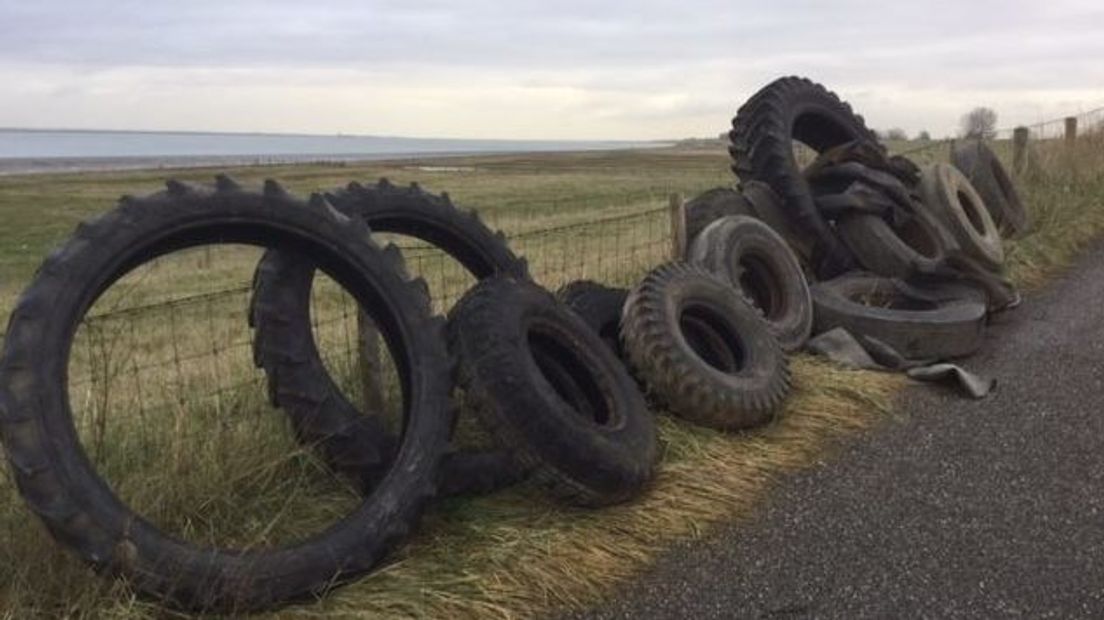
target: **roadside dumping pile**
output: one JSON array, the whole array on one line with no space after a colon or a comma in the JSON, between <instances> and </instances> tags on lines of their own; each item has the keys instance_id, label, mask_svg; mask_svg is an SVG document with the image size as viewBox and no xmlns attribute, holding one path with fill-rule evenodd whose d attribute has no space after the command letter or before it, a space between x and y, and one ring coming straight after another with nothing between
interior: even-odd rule
<instances>
[{"instance_id":1,"label":"roadside dumping pile","mask_svg":"<svg viewBox=\"0 0 1104 620\"><path fill-rule=\"evenodd\" d=\"M417 186L355 184L302 201L272 181L253 191L222 175L208 188L170 181L160 194L123 198L115 209L83 225L45 260L11 315L0 366L0 431L11 470L27 503L58 541L105 575L124 578L138 593L176 609L240 613L312 598L375 568L414 530L428 503L442 496L490 492L526 479L566 503L593 508L627 501L647 491L660 457L653 409L726 432L754 428L774 418L791 390L788 354L810 348L860 366L944 372L932 363L968 355L980 346L987 315L1015 305L1018 297L1001 275L1001 235L1022 233L1028 225L1014 189L991 152L982 144L964 144L954 163L920 170L903 158L888 156L859 117L829 91L804 79L783 77L745 103L733 123L731 151L740 186L709 191L685 205L688 242L684 259L657 266L629 291L580 280L551 293L532 280L527 263L473 213ZM119 498L85 455L67 395L67 366L76 329L96 299L128 272L171 251L212 244L250 244L267 249L256 268L247 315L253 334L253 358L265 376L271 403L286 413L297 438L361 492L360 504L340 521L289 546L219 550L185 543L138 515ZM377 411L363 411L340 391L317 349L308 313L315 272L323 272L346 290L374 323L394 358L404 413L398 433ZM372 232L413 236L446 252L478 280L444 317L434 315L426 282L408 275L398 246L376 244ZM476 451L451 443L457 409L478 419L497 447ZM796 139L820 153L811 166L799 167L792 149Z\"/></svg>"}]
</instances>

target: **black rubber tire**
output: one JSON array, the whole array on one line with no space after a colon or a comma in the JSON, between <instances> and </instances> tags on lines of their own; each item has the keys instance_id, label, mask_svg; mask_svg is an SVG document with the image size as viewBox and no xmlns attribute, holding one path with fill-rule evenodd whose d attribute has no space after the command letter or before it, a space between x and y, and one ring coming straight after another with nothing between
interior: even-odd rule
<instances>
[{"instance_id":1,"label":"black rubber tire","mask_svg":"<svg viewBox=\"0 0 1104 620\"><path fill-rule=\"evenodd\" d=\"M1007 170L988 145L979 140L969 140L956 145L953 153L952 162L965 176L976 190L993 220L1005 236L1017 237L1027 233L1031 227L1029 215L1012 179Z\"/></svg>"},{"instance_id":2,"label":"black rubber tire","mask_svg":"<svg viewBox=\"0 0 1104 620\"><path fill-rule=\"evenodd\" d=\"M568 283L560 288L556 293L557 299L577 314L593 331L599 335L609 348L619 359L625 360L623 348L620 339L619 329L622 311L628 293L627 289L608 287L593 281L581 280Z\"/></svg>"},{"instance_id":3,"label":"black rubber tire","mask_svg":"<svg viewBox=\"0 0 1104 620\"><path fill-rule=\"evenodd\" d=\"M99 571L125 577L134 590L179 609L234 612L271 608L292 600L315 598L333 586L370 570L409 533L435 489L435 473L446 446L452 417L449 405L450 361L445 347L443 319L432 316L424 287L404 278L401 264L372 243L366 227L341 215L316 195L309 204L293 198L269 181L263 194L244 191L222 177L215 192L169 181L168 191L142 198L124 198L118 208L79 226L73 236L45 260L10 317L0 369L1 429L5 451L23 497L59 542L73 550ZM161 254L206 243L249 243L308 254L368 309L399 361L408 400L403 441L386 477L352 514L300 544L263 550L231 550L193 547L167 535L125 506L93 468L80 443L68 401L66 371L73 335L86 310L120 275Z\"/></svg>"},{"instance_id":4,"label":"black rubber tire","mask_svg":"<svg viewBox=\"0 0 1104 620\"><path fill-rule=\"evenodd\" d=\"M730 187L718 187L706 191L687 202L685 206L685 228L688 247L697 236L712 222L722 217L730 215L753 215L752 206L745 196L739 191Z\"/></svg>"},{"instance_id":5,"label":"black rubber tire","mask_svg":"<svg viewBox=\"0 0 1104 620\"><path fill-rule=\"evenodd\" d=\"M924 205L931 209L955 239L959 248L966 254L993 271L1000 271L1005 259L999 230L984 205L984 201L964 175L951 164L936 164L923 170L920 189Z\"/></svg>"},{"instance_id":6,"label":"black rubber tire","mask_svg":"<svg viewBox=\"0 0 1104 620\"><path fill-rule=\"evenodd\" d=\"M363 491L369 493L385 472L399 442L375 412L362 412L345 395L329 374L316 347L310 321L310 299L315 270L313 262L297 255L271 249L260 259L254 278L250 320L255 331L254 360L267 376L272 403L286 411L301 442L317 448L323 459L333 470L357 480ZM369 226L373 232L406 234L433 244L459 262L478 279L500 272L527 279L527 264L512 253L501 234L487 228L474 212L464 212L454 206L446 195L435 196L415 186L397 187L384 180L369 188L353 182L347 189L327 194L327 199L342 213ZM488 492L518 481L520 469L509 464L507 455L461 450L448 453L442 463L441 495ZM399 250L392 246L384 250L398 257Z\"/></svg>"},{"instance_id":7,"label":"black rubber tire","mask_svg":"<svg viewBox=\"0 0 1104 620\"><path fill-rule=\"evenodd\" d=\"M651 391L673 414L701 425L723 430L744 429L767 422L777 410L790 390L790 376L787 359L762 316L734 287L699 266L673 261L656 268L631 292L626 304L621 327L622 339L633 368L648 384Z\"/></svg>"},{"instance_id":8,"label":"black rubber tire","mask_svg":"<svg viewBox=\"0 0 1104 620\"><path fill-rule=\"evenodd\" d=\"M734 161L733 170L742 181L758 180L766 183L780 196L794 230L804 241L814 247L813 270L820 278L829 278L853 268L855 264L850 253L817 210L813 195L794 154L793 141L798 140L819 153L838 145L855 140L867 140L877 143L876 137L866 126L862 117L854 114L850 106L822 86L804 78L783 77L765 86L741 107L732 122L730 153Z\"/></svg>"},{"instance_id":9,"label":"black rubber tire","mask_svg":"<svg viewBox=\"0 0 1104 620\"><path fill-rule=\"evenodd\" d=\"M896 228L892 227L882 216L865 213L857 213L839 216L835 227L862 267L869 271L883 276L907 279L917 274L936 270L949 253L958 249L957 243L935 215L923 204L915 201L909 219Z\"/></svg>"},{"instance_id":10,"label":"black rubber tire","mask_svg":"<svg viewBox=\"0 0 1104 620\"><path fill-rule=\"evenodd\" d=\"M809 337L813 322L812 302L807 282L797 259L783 238L762 221L749 216L727 216L713 222L692 242L690 250L690 262L700 265L742 291L763 315L783 350L789 352L799 350Z\"/></svg>"},{"instance_id":11,"label":"black rubber tire","mask_svg":"<svg viewBox=\"0 0 1104 620\"><path fill-rule=\"evenodd\" d=\"M597 506L622 502L637 496L652 479L657 458L655 423L642 395L624 367L603 342L575 313L533 282L498 275L478 283L452 308L448 330L450 347L458 356L458 383L487 427L519 462L533 470L533 478L563 500L580 505Z\"/></svg>"},{"instance_id":12,"label":"black rubber tire","mask_svg":"<svg viewBox=\"0 0 1104 620\"><path fill-rule=\"evenodd\" d=\"M805 242L793 229L785 213L780 197L767 185L759 181L748 181L740 184L740 189L751 205L754 216L763 221L784 239L798 258L803 268L809 264L813 254L813 248L811 244Z\"/></svg>"},{"instance_id":13,"label":"black rubber tire","mask_svg":"<svg viewBox=\"0 0 1104 620\"><path fill-rule=\"evenodd\" d=\"M986 319L986 303L975 294L937 296L930 288L922 295L912 292L898 281L870 274L856 273L811 286L815 316L815 332L819 334L841 326L857 337L872 337L890 346L908 360L937 360L961 357L976 352L983 342Z\"/></svg>"}]
</instances>

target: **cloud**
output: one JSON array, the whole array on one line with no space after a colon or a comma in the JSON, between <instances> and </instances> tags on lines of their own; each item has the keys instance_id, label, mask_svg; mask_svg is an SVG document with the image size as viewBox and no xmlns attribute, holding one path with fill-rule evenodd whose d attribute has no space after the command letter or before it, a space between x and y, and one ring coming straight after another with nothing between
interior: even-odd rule
<instances>
[{"instance_id":1,"label":"cloud","mask_svg":"<svg viewBox=\"0 0 1104 620\"><path fill-rule=\"evenodd\" d=\"M0 106L0 125L352 132L480 137L645 138L711 135L723 130L741 101L778 75L803 74L823 82L853 102L875 126L950 133L965 109L982 103L997 109L1006 125L1104 103L1104 8L1093 2L953 2L903 3L838 0L832 3L779 0L770 3L648 0L632 2L515 2L269 1L159 3L105 0L18 2L0 0L0 75L8 86Z\"/></svg>"}]
</instances>

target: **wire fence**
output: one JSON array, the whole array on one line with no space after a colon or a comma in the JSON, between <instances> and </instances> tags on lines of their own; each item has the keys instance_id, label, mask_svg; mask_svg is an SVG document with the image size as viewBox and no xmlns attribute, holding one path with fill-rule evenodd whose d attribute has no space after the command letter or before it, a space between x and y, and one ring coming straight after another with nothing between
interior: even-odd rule
<instances>
[{"instance_id":1,"label":"wire fence","mask_svg":"<svg viewBox=\"0 0 1104 620\"><path fill-rule=\"evenodd\" d=\"M144 426L151 417L170 419L179 438L193 434L187 418L201 408L217 417L266 410L263 373L253 364L252 333L246 319L252 290L245 279L261 256L256 248L230 247L187 250L156 261L121 280L95 305L77 332L69 368L70 397L81 432L90 438L93 451L101 449L113 425ZM529 261L532 276L551 291L573 280L587 279L629 287L651 268L672 256L675 235L668 194L651 187L627 194L596 194L584 200L550 200L545 204L507 204L483 216L491 226L505 231L512 250ZM320 276L313 287L310 318L318 350L329 372L351 400L365 403L373 400L361 378L366 347L381 346L368 338L355 302L333 282ZM1048 158L1068 156L1074 137L1098 136L1104 127L1104 109L1083 114L1072 121L1061 119L1022 128L996 131L989 141L1002 160L1025 178ZM398 238L409 272L427 281L436 313L445 313L474 282L474 278L450 256L415 239ZM908 145L896 151L923 165L950 159L956 140L940 140ZM386 362L383 383L390 386L382 399L394 407L396 386Z\"/></svg>"}]
</instances>

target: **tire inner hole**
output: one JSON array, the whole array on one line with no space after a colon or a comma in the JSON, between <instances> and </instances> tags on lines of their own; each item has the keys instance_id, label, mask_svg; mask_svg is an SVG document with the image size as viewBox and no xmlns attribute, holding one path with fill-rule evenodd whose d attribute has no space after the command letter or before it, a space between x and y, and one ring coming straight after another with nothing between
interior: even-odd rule
<instances>
[{"instance_id":1,"label":"tire inner hole","mask_svg":"<svg viewBox=\"0 0 1104 620\"><path fill-rule=\"evenodd\" d=\"M968 194L960 190L957 194L957 198L971 225L979 234L984 234L986 230L979 211L980 206L975 203Z\"/></svg>"},{"instance_id":2,"label":"tire inner hole","mask_svg":"<svg viewBox=\"0 0 1104 620\"><path fill-rule=\"evenodd\" d=\"M696 305L691 305L684 309L679 318L679 327L685 340L696 355L714 369L727 374L736 374L744 368L746 361L745 351L737 332L726 319L712 308Z\"/></svg>"},{"instance_id":3,"label":"tire inner hole","mask_svg":"<svg viewBox=\"0 0 1104 620\"><path fill-rule=\"evenodd\" d=\"M528 343L531 354L544 379L572 410L583 418L603 426L610 424L612 417L609 406L592 374L579 355L553 335L538 329L530 329L528 335Z\"/></svg>"},{"instance_id":4,"label":"tire inner hole","mask_svg":"<svg viewBox=\"0 0 1104 620\"><path fill-rule=\"evenodd\" d=\"M786 300L779 285L780 277L776 270L768 261L761 257L753 254L742 256L739 262L740 273L739 282L742 290L762 313L767 320L774 321L786 313Z\"/></svg>"}]
</instances>

